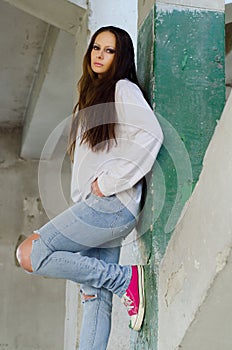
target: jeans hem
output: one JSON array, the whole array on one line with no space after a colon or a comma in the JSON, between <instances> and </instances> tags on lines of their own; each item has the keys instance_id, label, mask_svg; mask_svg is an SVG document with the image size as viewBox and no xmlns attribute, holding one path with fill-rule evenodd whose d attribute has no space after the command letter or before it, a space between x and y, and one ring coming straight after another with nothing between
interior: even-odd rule
<instances>
[{"instance_id":1,"label":"jeans hem","mask_svg":"<svg viewBox=\"0 0 232 350\"><path fill-rule=\"evenodd\" d=\"M119 298L123 298L122 297L125 293L128 288L131 281L132 275L132 268L131 266L127 266L128 270L128 274L122 290L121 292L117 293L116 293Z\"/></svg>"}]
</instances>

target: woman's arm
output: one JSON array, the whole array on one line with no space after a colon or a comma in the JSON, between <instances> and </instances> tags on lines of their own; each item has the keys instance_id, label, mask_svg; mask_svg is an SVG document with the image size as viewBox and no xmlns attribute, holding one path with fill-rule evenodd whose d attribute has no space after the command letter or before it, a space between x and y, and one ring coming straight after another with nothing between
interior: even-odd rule
<instances>
[{"instance_id":1,"label":"woman's arm","mask_svg":"<svg viewBox=\"0 0 232 350\"><path fill-rule=\"evenodd\" d=\"M155 161L163 141L163 134L161 128L157 119L153 112L145 100L139 88L134 84L128 81L125 80L118 82L115 101L120 126L119 127L122 131L117 139L118 145L110 151L112 156L110 160L105 164L103 173L98 177L97 181L98 189L103 195L108 196L128 189L132 187L145 175L150 171Z\"/></svg>"}]
</instances>

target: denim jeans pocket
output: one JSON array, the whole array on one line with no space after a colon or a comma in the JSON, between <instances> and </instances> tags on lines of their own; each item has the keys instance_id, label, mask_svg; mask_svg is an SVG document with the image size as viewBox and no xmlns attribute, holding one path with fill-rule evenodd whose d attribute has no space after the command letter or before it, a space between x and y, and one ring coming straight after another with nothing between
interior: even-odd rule
<instances>
[{"instance_id":1,"label":"denim jeans pocket","mask_svg":"<svg viewBox=\"0 0 232 350\"><path fill-rule=\"evenodd\" d=\"M117 197L116 195L106 196L101 197L96 195L92 193L90 193L86 200L86 204L98 212L101 212L109 214L117 213L118 212L124 208L124 206Z\"/></svg>"}]
</instances>

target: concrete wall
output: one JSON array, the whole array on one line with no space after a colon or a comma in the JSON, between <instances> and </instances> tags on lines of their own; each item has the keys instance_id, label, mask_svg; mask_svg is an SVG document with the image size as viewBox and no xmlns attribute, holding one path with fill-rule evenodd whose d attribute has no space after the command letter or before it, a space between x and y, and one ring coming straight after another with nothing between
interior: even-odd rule
<instances>
[{"instance_id":1,"label":"concrete wall","mask_svg":"<svg viewBox=\"0 0 232 350\"><path fill-rule=\"evenodd\" d=\"M45 223L47 219L41 204L38 191L37 168L39 163L35 161L25 161L18 158L21 136L21 129L0 129L0 136L0 252L0 273L1 277L0 290L0 350L11 350L42 350L46 349L53 350L63 350L64 301L65 289L65 281L51 280L29 275L16 265L14 254L17 241L20 235L29 235L35 229Z\"/></svg>"}]
</instances>

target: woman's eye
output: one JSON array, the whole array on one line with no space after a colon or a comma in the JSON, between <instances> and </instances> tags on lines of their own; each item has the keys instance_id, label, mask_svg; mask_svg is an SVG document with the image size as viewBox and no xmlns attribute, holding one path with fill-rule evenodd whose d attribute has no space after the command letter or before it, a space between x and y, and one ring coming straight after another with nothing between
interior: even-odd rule
<instances>
[{"instance_id":1,"label":"woman's eye","mask_svg":"<svg viewBox=\"0 0 232 350\"><path fill-rule=\"evenodd\" d=\"M108 48L107 50L106 48L106 52L112 54L116 53L115 52L115 49Z\"/></svg>"},{"instance_id":2,"label":"woman's eye","mask_svg":"<svg viewBox=\"0 0 232 350\"><path fill-rule=\"evenodd\" d=\"M115 49L111 48L105 48L104 50L106 53L113 54L115 53ZM94 44L92 50L97 51L101 50L101 49L98 45Z\"/></svg>"}]
</instances>

